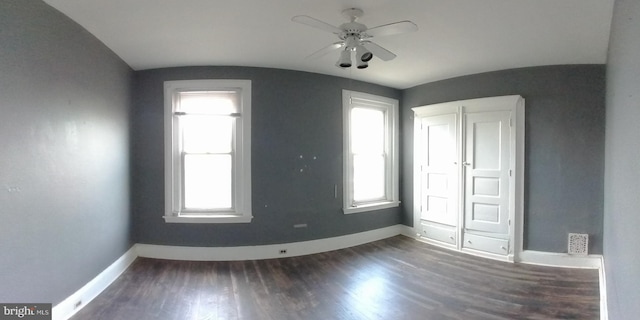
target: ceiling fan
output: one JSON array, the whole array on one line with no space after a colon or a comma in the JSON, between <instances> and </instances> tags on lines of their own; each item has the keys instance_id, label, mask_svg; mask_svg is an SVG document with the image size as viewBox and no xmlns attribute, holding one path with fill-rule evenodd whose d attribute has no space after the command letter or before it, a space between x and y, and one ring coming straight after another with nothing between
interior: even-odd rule
<instances>
[{"instance_id":1,"label":"ceiling fan","mask_svg":"<svg viewBox=\"0 0 640 320\"><path fill-rule=\"evenodd\" d=\"M341 11L343 15L351 21L344 23L337 27L317 19L305 15L293 16L292 21L303 24L336 34L340 40L325 47L308 56L307 58L317 58L325 55L334 50L342 49L339 60L337 61L336 65L342 68L348 68L352 66L351 54L355 51L356 63L357 68L362 69L368 67L368 62L375 56L382 60L387 61L394 59L396 55L370 40L371 38L412 32L418 30L417 25L410 21L401 21L370 28L361 23L357 22L358 18L362 17L363 11L357 8L352 8Z\"/></svg>"}]
</instances>

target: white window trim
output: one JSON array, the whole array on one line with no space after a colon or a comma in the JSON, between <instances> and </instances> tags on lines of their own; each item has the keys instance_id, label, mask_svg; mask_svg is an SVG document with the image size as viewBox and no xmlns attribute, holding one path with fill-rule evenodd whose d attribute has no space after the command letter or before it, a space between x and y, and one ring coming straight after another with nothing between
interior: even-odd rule
<instances>
[{"instance_id":1,"label":"white window trim","mask_svg":"<svg viewBox=\"0 0 640 320\"><path fill-rule=\"evenodd\" d=\"M398 207L400 203L399 198L399 143L398 130L399 126L398 111L398 101L394 99L363 93L346 90L343 90L343 152L344 156L343 167L344 186L343 191L343 210L344 214L348 214L378 210L387 208ZM355 206L353 204L353 176L350 137L350 122L351 108L360 105L366 105L385 110L387 127L386 144L388 148L386 152L390 160L387 164L386 170L388 175L386 189L387 199L379 202L363 204Z\"/></svg>"},{"instance_id":2,"label":"white window trim","mask_svg":"<svg viewBox=\"0 0 640 320\"><path fill-rule=\"evenodd\" d=\"M164 92L165 158L165 213L164 218L166 223L247 223L252 221L251 192L251 80L181 80L179 81L165 81L164 86ZM176 207L180 200L180 176L181 168L177 165L179 154L177 144L173 143L176 132L174 116L174 101L175 93L185 91L199 91L237 90L240 89L240 103L239 110L241 121L237 121L238 130L235 135L236 145L241 147L234 149L236 157L234 164L237 168L234 172L234 212L223 212L219 214L205 215L196 215L180 214Z\"/></svg>"}]
</instances>

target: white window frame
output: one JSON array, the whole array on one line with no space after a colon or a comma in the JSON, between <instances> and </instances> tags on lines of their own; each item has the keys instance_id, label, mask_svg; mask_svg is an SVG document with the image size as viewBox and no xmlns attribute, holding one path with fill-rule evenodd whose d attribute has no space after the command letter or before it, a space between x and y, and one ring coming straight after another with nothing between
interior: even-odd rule
<instances>
[{"instance_id":1,"label":"white window frame","mask_svg":"<svg viewBox=\"0 0 640 320\"><path fill-rule=\"evenodd\" d=\"M251 80L181 80L179 81L165 81L164 86L165 163L165 213L164 218L166 223L249 223L252 218L251 195ZM232 175L233 209L225 211L211 211L194 213L182 212L182 203L183 199L181 153L179 140L180 134L178 127L178 116L175 111L177 95L182 92L189 92L192 91L239 91L239 100L238 113L228 115L236 118L234 129L232 147L234 156L232 165L234 169Z\"/></svg>"},{"instance_id":2,"label":"white window frame","mask_svg":"<svg viewBox=\"0 0 640 320\"><path fill-rule=\"evenodd\" d=\"M344 162L343 213L348 214L371 211L399 206L399 145L398 130L399 126L398 111L398 101L390 98L346 90L343 90L343 117L344 131L343 140ZM379 201L358 203L353 200L354 191L354 184L353 155L351 145L351 110L355 107L359 107L370 108L378 110L383 110L385 114L385 190L385 199Z\"/></svg>"}]
</instances>

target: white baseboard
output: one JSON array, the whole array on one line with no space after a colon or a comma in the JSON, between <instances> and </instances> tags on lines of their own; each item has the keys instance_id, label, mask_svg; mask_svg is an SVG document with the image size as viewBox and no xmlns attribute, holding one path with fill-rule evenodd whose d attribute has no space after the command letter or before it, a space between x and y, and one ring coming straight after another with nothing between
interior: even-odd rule
<instances>
[{"instance_id":1,"label":"white baseboard","mask_svg":"<svg viewBox=\"0 0 640 320\"><path fill-rule=\"evenodd\" d=\"M337 250L372 242L401 234L402 230L401 224L359 233L335 237L308 241L280 244L252 246L222 247L196 247L137 244L134 247L138 256L143 257L161 259L198 261L228 261L269 259L298 256ZM281 253L284 249L285 253Z\"/></svg>"},{"instance_id":2,"label":"white baseboard","mask_svg":"<svg viewBox=\"0 0 640 320\"><path fill-rule=\"evenodd\" d=\"M600 262L601 262L599 270L599 281L600 303L600 320L608 320L608 303L607 296L606 277L605 268L604 257L601 257Z\"/></svg>"},{"instance_id":3,"label":"white baseboard","mask_svg":"<svg viewBox=\"0 0 640 320\"><path fill-rule=\"evenodd\" d=\"M572 255L561 253L556 253L544 252L529 250L525 250L517 255L517 262L529 264L558 267L579 268L600 269L602 262L602 255L588 255L586 256Z\"/></svg>"},{"instance_id":4,"label":"white baseboard","mask_svg":"<svg viewBox=\"0 0 640 320\"><path fill-rule=\"evenodd\" d=\"M103 291L125 271L131 263L135 260L137 256L133 247L98 275L77 291L60 303L53 307L52 312L52 320L64 320L68 319L80 310Z\"/></svg>"},{"instance_id":5,"label":"white baseboard","mask_svg":"<svg viewBox=\"0 0 640 320\"><path fill-rule=\"evenodd\" d=\"M599 273L600 312L600 320L608 320L608 314L606 278L604 258L602 255L594 255L580 256L558 253L553 253L528 250L519 253L516 257L516 262L521 263L541 265L545 266L560 267L581 268L598 269ZM452 249L451 248L426 241L424 239L416 238L414 228L402 225L401 234L434 245L448 249Z\"/></svg>"},{"instance_id":6,"label":"white baseboard","mask_svg":"<svg viewBox=\"0 0 640 320\"><path fill-rule=\"evenodd\" d=\"M412 238L416 238L416 233L413 227L411 227L401 224L400 224L396 226L398 226L400 230L400 234Z\"/></svg>"},{"instance_id":7,"label":"white baseboard","mask_svg":"<svg viewBox=\"0 0 640 320\"><path fill-rule=\"evenodd\" d=\"M538 251L526 250L520 253L518 262L523 263L557 267L583 268L594 269L598 269L599 275L600 310L600 320L608 320L607 292L604 258L602 255L593 255L581 256L558 253L540 252Z\"/></svg>"},{"instance_id":8,"label":"white baseboard","mask_svg":"<svg viewBox=\"0 0 640 320\"><path fill-rule=\"evenodd\" d=\"M201 261L220 261L253 260L299 256L342 249L380 240L402 234L408 237L415 238L415 233L413 228L399 224L389 227L336 237L307 241L282 244L233 247L195 247L136 244L121 257L83 287L53 308L52 315L53 320L67 320L97 296L122 274L127 268L138 256L143 257L161 259ZM601 255L575 256L564 254L525 250L518 255L518 262L524 263L558 267L587 268L599 269L600 297L600 308L601 320L608 320L605 276L604 267L604 260ZM286 254L280 251L286 249Z\"/></svg>"},{"instance_id":9,"label":"white baseboard","mask_svg":"<svg viewBox=\"0 0 640 320\"><path fill-rule=\"evenodd\" d=\"M67 320L80 310L96 297L121 275L138 256L151 258L181 260L211 261L252 260L298 256L342 249L392 237L401 234L403 229L401 225L395 225L389 227L348 235L309 241L272 245L233 247L200 247L166 246L142 244L136 244L117 260L84 286L60 303L53 307L52 314L52 320ZM282 255L279 250L287 250Z\"/></svg>"}]
</instances>

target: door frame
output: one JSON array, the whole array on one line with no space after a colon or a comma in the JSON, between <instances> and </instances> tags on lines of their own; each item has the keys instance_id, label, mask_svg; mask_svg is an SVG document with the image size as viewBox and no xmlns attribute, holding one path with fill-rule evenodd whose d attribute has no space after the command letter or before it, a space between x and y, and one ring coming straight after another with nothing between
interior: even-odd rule
<instances>
[{"instance_id":1,"label":"door frame","mask_svg":"<svg viewBox=\"0 0 640 320\"><path fill-rule=\"evenodd\" d=\"M421 139L422 135L420 123L422 118L444 114L456 113L459 120L458 126L459 144L464 130L464 120L463 113L503 110L511 110L511 131L510 148L515 156L511 158L510 166L512 171L510 179L510 191L512 195L509 206L509 240L511 244L509 252L506 256L472 250L463 250L461 244L463 224L463 215L462 197L459 197L459 214L457 230L457 251L465 252L494 259L513 262L517 260L523 250L524 216L524 169L525 163L524 159L525 145L525 102L524 97L517 95L502 96L463 100L420 106L412 108L414 112L414 133L413 186L414 190L413 213L413 232L419 240L452 249L451 245L444 245L438 242L427 239L421 237L420 227L421 221L420 217L421 181L419 151L422 143ZM463 177L461 165L462 150L458 149L459 178ZM460 194L462 194L463 183L459 183Z\"/></svg>"}]
</instances>

